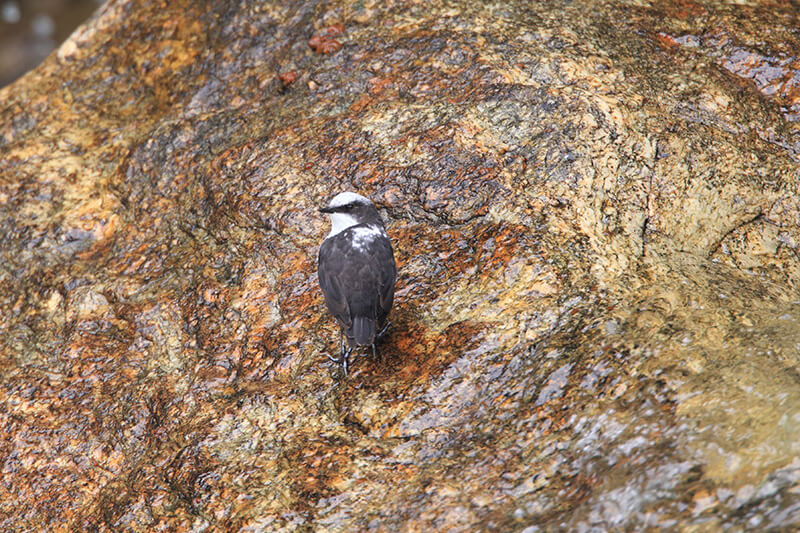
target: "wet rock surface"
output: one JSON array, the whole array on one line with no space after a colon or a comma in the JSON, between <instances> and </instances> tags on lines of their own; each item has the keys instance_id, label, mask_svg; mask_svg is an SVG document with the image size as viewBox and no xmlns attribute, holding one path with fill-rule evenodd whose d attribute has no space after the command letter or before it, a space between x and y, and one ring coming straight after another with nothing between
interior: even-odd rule
<instances>
[{"instance_id":1,"label":"wet rock surface","mask_svg":"<svg viewBox=\"0 0 800 533\"><path fill-rule=\"evenodd\" d=\"M797 54L796 11L785 3L719 6L715 3L516 3L475 6L470 3L141 3L110 1L32 74L0 91L0 403L0 524L3 530L210 531L510 530L683 528L696 530L789 528L800 521L800 347ZM358 358L348 379L339 380L324 355L337 349L338 333L325 311L315 274L315 252L328 227L314 209L345 188L369 195L380 206L395 244L399 273L392 329L380 346L381 359Z\"/></svg>"}]
</instances>

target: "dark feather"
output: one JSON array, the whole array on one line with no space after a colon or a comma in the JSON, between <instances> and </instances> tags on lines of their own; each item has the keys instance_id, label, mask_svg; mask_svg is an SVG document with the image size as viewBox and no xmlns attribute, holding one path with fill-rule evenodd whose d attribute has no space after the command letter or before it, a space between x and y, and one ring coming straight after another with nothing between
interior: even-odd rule
<instances>
[{"instance_id":1,"label":"dark feather","mask_svg":"<svg viewBox=\"0 0 800 533\"><path fill-rule=\"evenodd\" d=\"M323 241L319 253L319 279L328 309L343 329L350 345L368 345L374 343L376 328L383 325L392 307L396 269L391 244L387 237L378 237L373 239L362 249L353 246L353 232L365 225L357 225ZM358 326L354 328L355 318L366 320L358 320Z\"/></svg>"}]
</instances>

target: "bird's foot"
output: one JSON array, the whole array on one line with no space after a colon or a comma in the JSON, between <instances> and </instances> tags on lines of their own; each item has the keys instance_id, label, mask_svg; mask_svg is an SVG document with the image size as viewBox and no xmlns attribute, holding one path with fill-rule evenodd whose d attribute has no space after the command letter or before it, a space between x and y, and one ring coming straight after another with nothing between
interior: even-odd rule
<instances>
[{"instance_id":1,"label":"bird's foot","mask_svg":"<svg viewBox=\"0 0 800 533\"><path fill-rule=\"evenodd\" d=\"M348 376L349 361L349 357L351 350L349 349L342 355L341 360L341 367L345 378Z\"/></svg>"},{"instance_id":2,"label":"bird's foot","mask_svg":"<svg viewBox=\"0 0 800 533\"><path fill-rule=\"evenodd\" d=\"M340 353L338 358L325 353L326 357L332 362L339 366L345 378L348 374L349 366L349 357L353 349L345 346L343 331L340 338Z\"/></svg>"},{"instance_id":3,"label":"bird's foot","mask_svg":"<svg viewBox=\"0 0 800 533\"><path fill-rule=\"evenodd\" d=\"M341 352L338 362L345 378L348 376L349 368L349 358L353 348L349 348Z\"/></svg>"},{"instance_id":4,"label":"bird's foot","mask_svg":"<svg viewBox=\"0 0 800 533\"><path fill-rule=\"evenodd\" d=\"M376 348L376 343L369 344L370 350L369 352L362 351L356 354L357 357L367 357L371 355L374 361L379 355ZM383 359L382 353L377 361L382 361Z\"/></svg>"},{"instance_id":5,"label":"bird's foot","mask_svg":"<svg viewBox=\"0 0 800 533\"><path fill-rule=\"evenodd\" d=\"M339 357L334 357L326 353L324 355L333 363L339 366L343 373L345 377L348 375L350 363L349 359L352 349L348 349L341 352Z\"/></svg>"}]
</instances>

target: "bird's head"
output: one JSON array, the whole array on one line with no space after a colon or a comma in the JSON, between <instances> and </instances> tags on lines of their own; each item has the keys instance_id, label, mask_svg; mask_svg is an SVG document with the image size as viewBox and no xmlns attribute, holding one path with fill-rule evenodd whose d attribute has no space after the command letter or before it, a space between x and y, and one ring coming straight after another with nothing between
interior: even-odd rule
<instances>
[{"instance_id":1,"label":"bird's head","mask_svg":"<svg viewBox=\"0 0 800 533\"><path fill-rule=\"evenodd\" d=\"M327 206L319 209L319 211L330 215L332 228L329 237L347 229L352 226L360 224L371 224L376 223L382 225L379 215L374 205L368 198L353 192L342 192L333 197Z\"/></svg>"}]
</instances>

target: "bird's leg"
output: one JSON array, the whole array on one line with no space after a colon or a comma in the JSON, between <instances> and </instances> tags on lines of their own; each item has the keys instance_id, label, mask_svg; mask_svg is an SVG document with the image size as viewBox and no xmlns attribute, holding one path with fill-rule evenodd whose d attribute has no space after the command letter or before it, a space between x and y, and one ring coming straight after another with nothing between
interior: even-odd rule
<instances>
[{"instance_id":1,"label":"bird's leg","mask_svg":"<svg viewBox=\"0 0 800 533\"><path fill-rule=\"evenodd\" d=\"M338 361L343 371L345 378L348 374L349 360L349 356L352 350L352 348L345 349L344 329L340 330L340 357Z\"/></svg>"},{"instance_id":2,"label":"bird's leg","mask_svg":"<svg viewBox=\"0 0 800 533\"><path fill-rule=\"evenodd\" d=\"M377 333L376 338L376 339L380 339L387 330L391 324L391 322L389 321L387 321L383 328L382 328L380 332Z\"/></svg>"},{"instance_id":3,"label":"bird's leg","mask_svg":"<svg viewBox=\"0 0 800 533\"><path fill-rule=\"evenodd\" d=\"M343 369L345 377L347 375L348 361L348 357L351 350L345 350L344 332L340 329L340 354L338 358L334 358L334 357L326 353L326 356L330 361L340 365Z\"/></svg>"},{"instance_id":4,"label":"bird's leg","mask_svg":"<svg viewBox=\"0 0 800 533\"><path fill-rule=\"evenodd\" d=\"M342 367L345 378L348 374L349 360L349 356L352 350L353 349L348 349L342 356L340 363Z\"/></svg>"},{"instance_id":5,"label":"bird's leg","mask_svg":"<svg viewBox=\"0 0 800 533\"><path fill-rule=\"evenodd\" d=\"M372 356L373 360L377 360L381 363L383 363L384 358L383 357L383 353L380 354L380 356L377 356L376 351L376 346L374 342L371 346L372 350Z\"/></svg>"}]
</instances>

